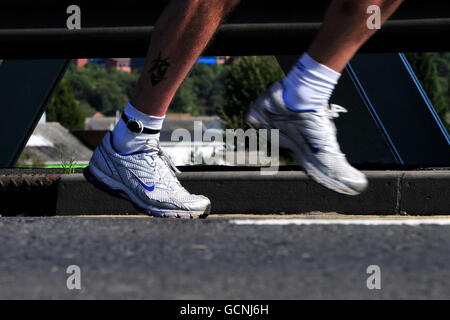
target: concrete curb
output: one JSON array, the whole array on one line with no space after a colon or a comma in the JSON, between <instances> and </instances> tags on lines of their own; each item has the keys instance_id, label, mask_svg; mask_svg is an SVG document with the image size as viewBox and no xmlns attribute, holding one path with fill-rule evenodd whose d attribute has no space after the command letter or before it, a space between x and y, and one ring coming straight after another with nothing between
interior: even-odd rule
<instances>
[{"instance_id":1,"label":"concrete curb","mask_svg":"<svg viewBox=\"0 0 450 320\"><path fill-rule=\"evenodd\" d=\"M407 172L402 176L400 190L400 209L405 212L413 212L414 214L421 215L433 213L442 214L450 214L450 171L432 171L425 174L421 172Z\"/></svg>"},{"instance_id":2,"label":"concrete curb","mask_svg":"<svg viewBox=\"0 0 450 320\"><path fill-rule=\"evenodd\" d=\"M328 190L309 179L303 172L297 171L280 172L273 176L261 176L259 171L237 172L185 172L180 175L180 181L191 192L208 196L212 202L212 214L295 214L315 212L335 212L349 214L377 215L400 214L423 215L442 215L450 214L450 171L365 171L371 183L369 189L361 195L354 197L341 195ZM112 197L89 184L81 174L63 175L45 180L45 174L34 179L49 181L44 194L38 183L34 189L25 184L26 188L20 188L20 183L6 182L13 178L17 180L19 176L0 176L0 202L0 215L57 215L61 216L74 215L132 215L139 214L128 201ZM8 203L16 207L8 212ZM23 180L29 179L29 175L22 175ZM11 185L17 186L11 190ZM10 203L14 198L16 203Z\"/></svg>"}]
</instances>

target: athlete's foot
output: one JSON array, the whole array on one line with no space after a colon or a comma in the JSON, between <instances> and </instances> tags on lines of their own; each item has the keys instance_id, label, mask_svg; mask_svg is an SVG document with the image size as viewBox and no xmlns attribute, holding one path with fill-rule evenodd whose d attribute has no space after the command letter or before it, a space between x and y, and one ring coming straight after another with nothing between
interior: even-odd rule
<instances>
[{"instance_id":1,"label":"athlete's foot","mask_svg":"<svg viewBox=\"0 0 450 320\"><path fill-rule=\"evenodd\" d=\"M157 139L149 139L144 151L128 154L118 154L112 146L110 133L108 133L100 145L95 151L88 167L84 170L84 174L87 179L101 189L114 195L123 197L131 201L138 210L153 216L160 217L193 218L206 218L211 208L210 200L203 196L191 194L182 187L175 174L178 171L166 154L161 149Z\"/></svg>"},{"instance_id":2,"label":"athlete's foot","mask_svg":"<svg viewBox=\"0 0 450 320\"><path fill-rule=\"evenodd\" d=\"M307 173L311 177L317 182L328 188L337 192L349 195L358 195L367 188L368 183L365 175L351 166L346 159L345 155L341 152L336 136L336 128L333 122L333 118L338 117L338 112L346 112L345 108L335 105L315 106L308 110L300 111L293 111L285 105L283 97L284 89L282 83L276 83L252 104L246 116L246 120L249 125L258 129L279 129L280 135L280 147L288 149L293 153Z\"/></svg>"}]
</instances>

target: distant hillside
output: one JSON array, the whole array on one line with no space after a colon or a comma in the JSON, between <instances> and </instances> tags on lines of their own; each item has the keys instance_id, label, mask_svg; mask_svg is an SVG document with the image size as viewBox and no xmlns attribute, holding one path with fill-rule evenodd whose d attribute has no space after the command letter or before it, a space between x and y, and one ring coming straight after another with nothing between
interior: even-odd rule
<instances>
[{"instance_id":1,"label":"distant hillside","mask_svg":"<svg viewBox=\"0 0 450 320\"><path fill-rule=\"evenodd\" d=\"M130 73L114 70L107 70L94 63L90 63L83 67L70 66L64 78L71 87L80 106L86 116L90 116L98 111L108 116L114 116L117 110L121 111L132 95L140 74L136 71ZM226 65L207 65L200 63L195 66L183 83L172 102L168 112L185 113L196 115L215 115L218 110L225 105L230 98L226 96L224 80L232 66ZM450 106L450 94L449 90L450 76L450 53L425 54L432 58L432 68L429 62L425 72L415 71L436 107L441 118L450 129L450 124L447 119L450 112L447 107L441 108L445 105Z\"/></svg>"},{"instance_id":2,"label":"distant hillside","mask_svg":"<svg viewBox=\"0 0 450 320\"><path fill-rule=\"evenodd\" d=\"M64 78L72 88L76 98L79 102L82 109L87 116L90 116L97 111L109 116L114 116L117 110L122 111L128 101L131 99L139 77L139 71L134 71L130 73L112 69L107 70L95 63L89 63L82 67L70 66ZM169 112L188 113L195 116L200 115L211 115L215 114L215 110L224 103L224 91L223 78L229 66L219 64L211 65L200 63L195 65L175 96L169 109Z\"/></svg>"}]
</instances>

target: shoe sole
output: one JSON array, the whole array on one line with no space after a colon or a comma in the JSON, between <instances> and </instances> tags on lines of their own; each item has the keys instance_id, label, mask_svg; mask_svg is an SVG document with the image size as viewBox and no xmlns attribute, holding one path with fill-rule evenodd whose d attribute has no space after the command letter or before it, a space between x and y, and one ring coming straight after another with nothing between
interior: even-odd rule
<instances>
[{"instance_id":1,"label":"shoe sole","mask_svg":"<svg viewBox=\"0 0 450 320\"><path fill-rule=\"evenodd\" d=\"M126 186L116 181L105 175L91 164L83 170L83 174L87 181L94 185L98 189L107 193L114 197L127 200L134 206L136 210L157 218L170 218L193 219L206 219L211 210L211 204L203 211L193 211L171 210L149 207L143 207L136 198L134 201L134 195ZM110 187L114 184L114 188Z\"/></svg>"},{"instance_id":2,"label":"shoe sole","mask_svg":"<svg viewBox=\"0 0 450 320\"><path fill-rule=\"evenodd\" d=\"M294 155L306 172L308 176L316 182L336 192L347 195L355 196L361 193L347 186L341 182L328 176L318 169L308 157L312 157L302 136L299 136L299 146L288 136L280 131L279 134L280 141L279 139L280 148L286 149L293 153ZM269 120L260 112L258 107L259 103L257 101L251 105L245 117L247 124L255 129L265 129L269 130L274 128L269 124Z\"/></svg>"}]
</instances>

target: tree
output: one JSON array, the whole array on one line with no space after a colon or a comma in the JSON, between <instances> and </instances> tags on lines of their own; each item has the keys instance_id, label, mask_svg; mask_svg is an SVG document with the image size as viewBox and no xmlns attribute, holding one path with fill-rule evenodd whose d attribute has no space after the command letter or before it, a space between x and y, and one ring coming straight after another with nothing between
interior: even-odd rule
<instances>
[{"instance_id":1,"label":"tree","mask_svg":"<svg viewBox=\"0 0 450 320\"><path fill-rule=\"evenodd\" d=\"M281 80L284 76L284 74L273 56L246 56L238 59L232 66L225 79L225 90L226 102L217 109L218 113L225 123L227 128L234 129L240 128L245 129L249 126L245 125L244 116L250 105L258 96L266 90L274 83Z\"/></svg>"},{"instance_id":2,"label":"tree","mask_svg":"<svg viewBox=\"0 0 450 320\"><path fill-rule=\"evenodd\" d=\"M449 82L450 76L450 52L441 52L436 55L435 61L437 68L443 92L446 98L447 103L450 107L450 94L449 90L450 80Z\"/></svg>"},{"instance_id":3,"label":"tree","mask_svg":"<svg viewBox=\"0 0 450 320\"><path fill-rule=\"evenodd\" d=\"M229 67L222 65L215 64L213 65L207 65L202 63L195 65L189 77L193 80L193 89L196 96L198 105L201 113L211 115L216 113L216 109L223 105L225 102L224 93L225 95L224 86L224 79Z\"/></svg>"},{"instance_id":4,"label":"tree","mask_svg":"<svg viewBox=\"0 0 450 320\"><path fill-rule=\"evenodd\" d=\"M126 102L130 100L139 77L139 72L133 72L129 73L113 69L107 70L100 66L94 63L90 63L79 68L73 65L70 66L64 79L68 82L73 89L76 98L82 105L83 110L91 114L93 109L99 111L107 115L115 115L116 109L121 111L124 109Z\"/></svg>"},{"instance_id":5,"label":"tree","mask_svg":"<svg viewBox=\"0 0 450 320\"><path fill-rule=\"evenodd\" d=\"M169 108L169 112L174 112L189 113L194 116L199 115L214 115L216 111L225 101L224 94L224 78L228 71L229 66L219 65L207 65L203 63L199 63L194 66L189 74L183 82L176 94Z\"/></svg>"},{"instance_id":6,"label":"tree","mask_svg":"<svg viewBox=\"0 0 450 320\"><path fill-rule=\"evenodd\" d=\"M52 98L47 107L46 114L47 121L52 122L58 122L67 129L71 130L84 129L84 124L85 116L76 100L73 92L67 81L62 80L56 90Z\"/></svg>"},{"instance_id":7,"label":"tree","mask_svg":"<svg viewBox=\"0 0 450 320\"><path fill-rule=\"evenodd\" d=\"M449 111L449 106L446 100L445 94L439 77L437 65L434 61L437 56L436 53L409 53L407 56L410 63L423 88L433 105L442 122L448 126L446 116Z\"/></svg>"},{"instance_id":8,"label":"tree","mask_svg":"<svg viewBox=\"0 0 450 320\"><path fill-rule=\"evenodd\" d=\"M88 115L92 115L94 110L99 111L106 115L114 115L116 110L122 111L127 101L131 99L139 77L139 72L135 71L128 73L114 69L114 68L107 70L95 63L89 63L82 67L77 67L71 64L64 78L73 89L76 99L79 101L83 111ZM223 104L225 100L224 95L224 78L230 66L222 65L206 65L201 63L195 65L180 87L171 104L168 112L188 113L192 115L214 115L217 108Z\"/></svg>"},{"instance_id":9,"label":"tree","mask_svg":"<svg viewBox=\"0 0 450 320\"><path fill-rule=\"evenodd\" d=\"M95 82L89 93L88 100L93 106L101 106L101 112L108 116L114 116L117 110L122 111L129 100L129 97L123 92L123 88L120 87L119 83L109 78L105 77L106 78L99 79Z\"/></svg>"},{"instance_id":10,"label":"tree","mask_svg":"<svg viewBox=\"0 0 450 320\"><path fill-rule=\"evenodd\" d=\"M176 94L169 108L169 112L176 113L188 113L192 115L199 115L200 111L199 110L197 98L194 92L193 87L193 80L190 78L186 78Z\"/></svg>"}]
</instances>

